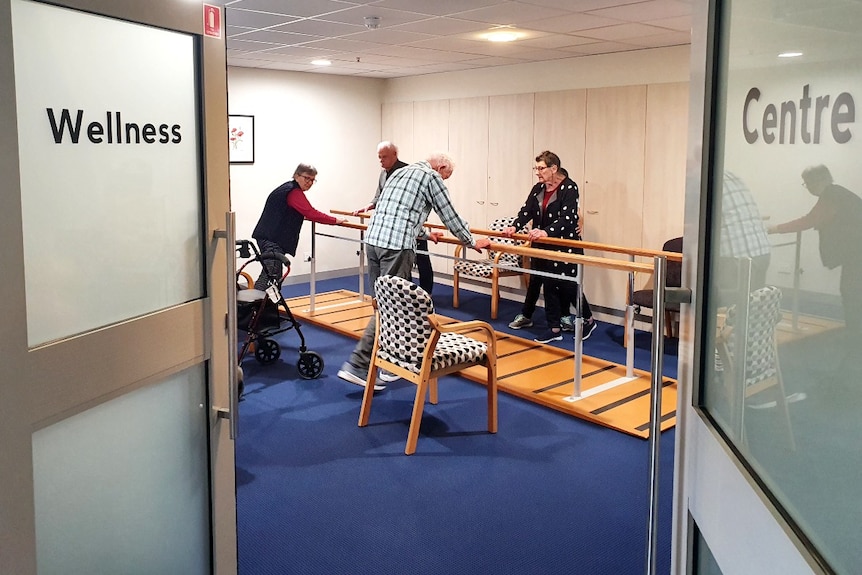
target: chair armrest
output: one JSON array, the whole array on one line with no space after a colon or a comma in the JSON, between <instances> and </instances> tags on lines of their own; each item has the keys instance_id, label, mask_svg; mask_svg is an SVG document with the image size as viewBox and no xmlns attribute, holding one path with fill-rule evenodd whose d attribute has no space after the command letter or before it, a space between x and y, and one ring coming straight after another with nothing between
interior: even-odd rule
<instances>
[{"instance_id":1,"label":"chair armrest","mask_svg":"<svg viewBox=\"0 0 862 575\"><path fill-rule=\"evenodd\" d=\"M458 258L461 254L463 250L463 245L459 244L455 246L455 249L453 255L454 258Z\"/></svg>"},{"instance_id":2,"label":"chair armrest","mask_svg":"<svg viewBox=\"0 0 862 575\"><path fill-rule=\"evenodd\" d=\"M474 320L444 324L440 323L437 314L432 314L427 317L433 329L441 333L462 333L472 331L479 329L487 335L487 344L493 351L496 357L496 335L494 330L490 324L486 322L478 320Z\"/></svg>"}]
</instances>

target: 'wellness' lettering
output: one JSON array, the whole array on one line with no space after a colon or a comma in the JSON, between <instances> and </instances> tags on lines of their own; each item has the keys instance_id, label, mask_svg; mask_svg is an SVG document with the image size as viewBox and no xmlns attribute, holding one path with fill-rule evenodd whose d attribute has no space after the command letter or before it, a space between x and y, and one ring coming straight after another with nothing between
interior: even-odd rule
<instances>
[{"instance_id":1,"label":"'wellness' lettering","mask_svg":"<svg viewBox=\"0 0 862 575\"><path fill-rule=\"evenodd\" d=\"M182 139L180 124L167 125L163 123L157 126L148 122L142 126L135 123L122 123L120 112L107 111L105 123L93 121L86 124L85 133L88 140L94 144L106 143L111 144L139 144L143 141L148 144L158 143L165 144L169 143L176 144L180 143ZM55 143L60 145L68 137L72 144L79 144L83 123L84 110L77 110L74 121L68 109L63 109L58 120L53 108L46 108L48 118Z\"/></svg>"}]
</instances>

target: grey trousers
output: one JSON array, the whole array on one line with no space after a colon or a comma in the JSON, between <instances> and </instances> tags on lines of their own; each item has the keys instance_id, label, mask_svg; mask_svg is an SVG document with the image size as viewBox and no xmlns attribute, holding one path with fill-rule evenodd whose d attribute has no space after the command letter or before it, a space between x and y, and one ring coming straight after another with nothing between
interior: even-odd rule
<instances>
[{"instance_id":1,"label":"grey trousers","mask_svg":"<svg viewBox=\"0 0 862 575\"><path fill-rule=\"evenodd\" d=\"M380 276L385 275L397 276L411 281L411 274L415 259L415 253L412 249L400 250L385 249L370 245L366 245L369 278L373 296L374 283ZM367 372L370 364L376 333L376 318L372 317L366 327L365 331L351 354L349 361L353 366Z\"/></svg>"}]
</instances>

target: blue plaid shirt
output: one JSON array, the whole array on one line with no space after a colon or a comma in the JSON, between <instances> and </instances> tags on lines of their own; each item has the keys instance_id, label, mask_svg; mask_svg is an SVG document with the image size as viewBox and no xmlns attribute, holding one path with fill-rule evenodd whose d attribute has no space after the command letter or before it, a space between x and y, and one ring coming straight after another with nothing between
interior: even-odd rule
<instances>
[{"instance_id":1,"label":"blue plaid shirt","mask_svg":"<svg viewBox=\"0 0 862 575\"><path fill-rule=\"evenodd\" d=\"M739 258L765 255L770 253L770 245L765 227L756 203L750 191L743 181L730 172L725 172L721 205L720 256Z\"/></svg>"},{"instance_id":2,"label":"blue plaid shirt","mask_svg":"<svg viewBox=\"0 0 862 575\"><path fill-rule=\"evenodd\" d=\"M475 243L466 223L455 211L442 177L424 160L399 169L392 174L385 183L368 226L365 239L366 243L380 248L397 250L410 249L415 250L417 236L426 237L423 226L432 208L451 233L465 244L472 247Z\"/></svg>"}]
</instances>

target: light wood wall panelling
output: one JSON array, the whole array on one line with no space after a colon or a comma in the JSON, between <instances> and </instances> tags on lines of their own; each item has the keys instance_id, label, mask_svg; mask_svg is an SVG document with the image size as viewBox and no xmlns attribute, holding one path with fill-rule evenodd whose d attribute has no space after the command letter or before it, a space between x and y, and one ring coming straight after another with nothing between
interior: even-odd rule
<instances>
[{"instance_id":1,"label":"light wood wall panelling","mask_svg":"<svg viewBox=\"0 0 862 575\"><path fill-rule=\"evenodd\" d=\"M438 100L436 101L418 101L413 104L413 148L416 156L411 161L417 161L426 159L430 153L437 151L449 152L449 100ZM451 255L454 249L451 245L429 243L429 252ZM436 258L432 257L432 265L435 270L450 272L451 261L444 258ZM442 222L432 210L428 221L437 224ZM450 178L447 182L447 187L449 186Z\"/></svg>"},{"instance_id":2,"label":"light wood wall panelling","mask_svg":"<svg viewBox=\"0 0 862 575\"><path fill-rule=\"evenodd\" d=\"M488 151L489 97L454 99L449 101L449 149L456 166L453 175L447 182L453 202L459 214L474 228L486 228L486 207L488 191ZM452 272L451 260L447 271Z\"/></svg>"},{"instance_id":3,"label":"light wood wall panelling","mask_svg":"<svg viewBox=\"0 0 862 575\"><path fill-rule=\"evenodd\" d=\"M580 187L584 183L584 163L586 132L586 90L569 90L565 91L536 93L534 115L534 156L545 149L560 155L562 166L568 170L570 176Z\"/></svg>"},{"instance_id":4,"label":"light wood wall panelling","mask_svg":"<svg viewBox=\"0 0 862 575\"><path fill-rule=\"evenodd\" d=\"M660 250L666 240L683 235L688 107L688 83L650 84L647 89L647 109L643 222L643 246Z\"/></svg>"},{"instance_id":5,"label":"light wood wall panelling","mask_svg":"<svg viewBox=\"0 0 862 575\"><path fill-rule=\"evenodd\" d=\"M494 219L515 214L535 181L532 169L536 152L533 140L534 126L534 93L490 97L489 104L488 207L484 227Z\"/></svg>"},{"instance_id":6,"label":"light wood wall panelling","mask_svg":"<svg viewBox=\"0 0 862 575\"><path fill-rule=\"evenodd\" d=\"M399 150L399 158L406 162L411 163L418 160L415 156L413 142L413 102L395 102L382 104L382 127L381 140L388 140L394 142Z\"/></svg>"},{"instance_id":7,"label":"light wood wall panelling","mask_svg":"<svg viewBox=\"0 0 862 575\"><path fill-rule=\"evenodd\" d=\"M587 114L585 160L585 185L581 187L583 205L585 213L584 234L588 241L642 248L643 226L646 102L646 85L592 89L587 90ZM626 297L626 275L610 270L586 269L585 294L591 303L620 310L624 308ZM607 257L617 257L612 254L603 254Z\"/></svg>"},{"instance_id":8,"label":"light wood wall panelling","mask_svg":"<svg viewBox=\"0 0 862 575\"><path fill-rule=\"evenodd\" d=\"M488 227L491 221L498 218L515 215L525 199L535 180L532 169L536 152L533 140L535 98L534 94L516 94L518 95L492 96L489 100L489 140L487 208L483 227ZM509 277L500 279L500 286L521 287L521 279Z\"/></svg>"}]
</instances>

